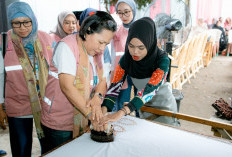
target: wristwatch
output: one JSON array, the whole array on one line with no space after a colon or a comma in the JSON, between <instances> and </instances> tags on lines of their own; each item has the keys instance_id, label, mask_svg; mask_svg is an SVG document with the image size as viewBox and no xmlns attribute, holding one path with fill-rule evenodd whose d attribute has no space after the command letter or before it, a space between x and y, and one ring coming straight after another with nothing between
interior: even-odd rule
<instances>
[{"instance_id":1,"label":"wristwatch","mask_svg":"<svg viewBox=\"0 0 232 157\"><path fill-rule=\"evenodd\" d=\"M95 95L97 95L102 101L104 97L103 96L101 93L95 93Z\"/></svg>"}]
</instances>

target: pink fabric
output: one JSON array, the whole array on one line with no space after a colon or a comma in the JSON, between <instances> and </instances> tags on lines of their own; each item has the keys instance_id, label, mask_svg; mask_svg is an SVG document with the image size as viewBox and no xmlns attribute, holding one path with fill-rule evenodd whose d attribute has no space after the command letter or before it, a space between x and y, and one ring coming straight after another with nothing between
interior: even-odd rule
<instances>
[{"instance_id":1,"label":"pink fabric","mask_svg":"<svg viewBox=\"0 0 232 157\"><path fill-rule=\"evenodd\" d=\"M212 21L213 17L214 18L218 19L221 15L222 3L224 3L220 0L213 0L215 1L209 0L197 0L197 15L196 20L200 19L198 18L203 18L203 19L208 21L206 22Z\"/></svg>"},{"instance_id":2,"label":"pink fabric","mask_svg":"<svg viewBox=\"0 0 232 157\"><path fill-rule=\"evenodd\" d=\"M22 69L17 70L7 71L6 72L6 81L5 96L5 100L6 112L9 117L16 117L20 116L31 115L32 113L31 108L28 91L26 83ZM8 35L7 40L8 44L7 45L7 49L6 54L4 60L5 67L14 66L18 66L21 64L20 63L17 56L13 46L10 34L11 34L11 31L8 31ZM47 33L40 31L38 31L38 37L42 46L43 50L43 55L50 64L50 62L52 54L52 50L51 45L52 45L52 41L50 37Z\"/></svg>"},{"instance_id":3,"label":"pink fabric","mask_svg":"<svg viewBox=\"0 0 232 157\"><path fill-rule=\"evenodd\" d=\"M52 101L52 105L50 106L44 101L42 101L42 109L41 120L42 124L50 128L57 130L61 130L72 131L73 129L73 122L74 124L73 117L74 113L73 112L73 106L66 97L60 89L59 80L54 77L50 75L48 77L48 84L47 84L45 96L51 101ZM70 48L73 53L76 60L76 65L78 68L79 60L79 51L77 43L76 34L74 34L68 36L61 40L65 42ZM49 70L53 72L58 73L58 71L54 66L52 63L49 69ZM93 71L91 71L92 75L89 77L93 78Z\"/></svg>"},{"instance_id":4,"label":"pink fabric","mask_svg":"<svg viewBox=\"0 0 232 157\"><path fill-rule=\"evenodd\" d=\"M123 25L120 25L117 32L116 33L113 39L115 53L117 54L119 52L124 52L125 50L125 46L128 34L128 30L123 27ZM117 56L116 54L115 63L114 65L116 66L113 68L116 68L118 64L121 57L122 56ZM128 87L127 82L126 80L122 88L123 89L129 88Z\"/></svg>"},{"instance_id":5,"label":"pink fabric","mask_svg":"<svg viewBox=\"0 0 232 157\"><path fill-rule=\"evenodd\" d=\"M52 40L56 42L57 43L62 39L57 35L53 33L48 34L51 36Z\"/></svg>"},{"instance_id":6,"label":"pink fabric","mask_svg":"<svg viewBox=\"0 0 232 157\"><path fill-rule=\"evenodd\" d=\"M110 13L112 14L116 11L114 6L110 6Z\"/></svg>"},{"instance_id":7,"label":"pink fabric","mask_svg":"<svg viewBox=\"0 0 232 157\"><path fill-rule=\"evenodd\" d=\"M167 13L165 14L170 15L170 0L162 1L164 0L157 0L154 5L150 8L150 16L153 20L157 14L162 13ZM165 8L162 9L162 3L165 3Z\"/></svg>"},{"instance_id":8,"label":"pink fabric","mask_svg":"<svg viewBox=\"0 0 232 157\"><path fill-rule=\"evenodd\" d=\"M231 30L232 26L231 24L226 23L225 22L224 27L226 30Z\"/></svg>"}]
</instances>

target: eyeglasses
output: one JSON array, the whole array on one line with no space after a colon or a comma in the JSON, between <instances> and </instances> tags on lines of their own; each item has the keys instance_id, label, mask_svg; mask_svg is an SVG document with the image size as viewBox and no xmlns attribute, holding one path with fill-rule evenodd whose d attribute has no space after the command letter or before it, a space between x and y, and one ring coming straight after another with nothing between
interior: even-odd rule
<instances>
[{"instance_id":1,"label":"eyeglasses","mask_svg":"<svg viewBox=\"0 0 232 157\"><path fill-rule=\"evenodd\" d=\"M132 11L127 11L123 12L118 12L116 13L120 16L118 17L123 17L124 14L125 17L129 17L130 16L130 12Z\"/></svg>"},{"instance_id":2,"label":"eyeglasses","mask_svg":"<svg viewBox=\"0 0 232 157\"><path fill-rule=\"evenodd\" d=\"M11 23L13 28L20 28L21 27L21 23L22 25L23 23L24 27L30 27L32 25L32 21L28 21L20 22L16 21L18 22L13 22Z\"/></svg>"}]
</instances>

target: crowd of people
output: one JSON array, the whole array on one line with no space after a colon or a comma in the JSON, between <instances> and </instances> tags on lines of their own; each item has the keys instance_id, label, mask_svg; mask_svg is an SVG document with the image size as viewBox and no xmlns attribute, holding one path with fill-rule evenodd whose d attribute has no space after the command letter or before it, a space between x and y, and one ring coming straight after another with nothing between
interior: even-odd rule
<instances>
[{"instance_id":1,"label":"crowd of people","mask_svg":"<svg viewBox=\"0 0 232 157\"><path fill-rule=\"evenodd\" d=\"M86 132L87 128L91 124L96 131L105 131L109 122L114 122L135 111L137 116L141 118L148 116L147 113L143 113L139 110L144 104L156 108L177 112L177 105L173 95L170 83L166 81L170 62L167 53L161 50L157 46L156 29L154 21L150 17L145 17L135 20L136 10L136 6L134 0L119 0L115 6L118 15L122 22L122 25L118 26L112 16L106 12L88 8L80 13L69 11L63 11L58 16L57 26L49 33L38 30L38 24L33 11L27 3L23 2L15 2L9 5L7 9L8 22L11 27L7 34L7 48L5 56L0 55L2 61L0 67L0 79L1 87L6 87L0 89L0 125L4 128L8 119L10 140L12 156L31 157L33 124L34 123L41 147L41 154L47 153L65 142ZM160 116L153 119L162 123L178 126L179 122L174 118ZM134 85L134 97L131 99L131 89Z\"/></svg>"},{"instance_id":2,"label":"crowd of people","mask_svg":"<svg viewBox=\"0 0 232 157\"><path fill-rule=\"evenodd\" d=\"M231 37L232 39L232 32L231 30L232 26L231 19L229 16L224 22L222 17L217 18L219 19L213 18L211 23L207 23L203 18L199 18L196 26L193 27L193 30L194 34L200 33L205 31L209 29L216 29L220 31L220 36L219 43L215 43L218 45L217 52L218 53L225 55L225 54L229 55L232 54L232 42ZM213 54L216 55L216 53Z\"/></svg>"}]
</instances>

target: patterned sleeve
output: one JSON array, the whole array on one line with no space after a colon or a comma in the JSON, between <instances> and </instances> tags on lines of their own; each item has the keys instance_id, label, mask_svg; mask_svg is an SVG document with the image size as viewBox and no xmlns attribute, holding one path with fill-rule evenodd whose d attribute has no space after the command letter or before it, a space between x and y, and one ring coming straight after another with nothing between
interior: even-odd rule
<instances>
[{"instance_id":1,"label":"patterned sleeve","mask_svg":"<svg viewBox=\"0 0 232 157\"><path fill-rule=\"evenodd\" d=\"M165 82L168 72L170 61L168 57L166 56L164 56L160 58L158 62L158 67L153 73L149 81L146 85L144 89L142 91L138 91L137 95L132 99L128 105L128 108L129 106L131 112L135 110L135 109L139 110L144 104L151 100L153 96L155 96L160 86Z\"/></svg>"},{"instance_id":2,"label":"patterned sleeve","mask_svg":"<svg viewBox=\"0 0 232 157\"><path fill-rule=\"evenodd\" d=\"M117 97L118 97L120 90L125 80L127 75L125 74L125 70L119 65L121 64L118 64L115 70L115 72L114 77L110 86L107 92L103 102L102 106L106 106L108 111L108 112L112 111L113 108Z\"/></svg>"}]
</instances>

